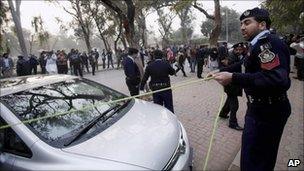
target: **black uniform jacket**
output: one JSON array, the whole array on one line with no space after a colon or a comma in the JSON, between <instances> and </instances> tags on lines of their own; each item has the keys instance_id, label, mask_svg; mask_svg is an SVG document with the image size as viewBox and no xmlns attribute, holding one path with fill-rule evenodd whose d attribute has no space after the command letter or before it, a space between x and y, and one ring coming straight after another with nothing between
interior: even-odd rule
<instances>
[{"instance_id":1,"label":"black uniform jacket","mask_svg":"<svg viewBox=\"0 0 304 171\"><path fill-rule=\"evenodd\" d=\"M232 84L239 85L243 87L247 95L251 95L255 96L266 97L275 96L281 94L286 94L286 92L290 86L290 80L289 76L290 68L290 56L289 51L287 45L283 42L275 35L267 33L261 37L260 37L256 44L252 47L248 55L244 60L244 62L240 62L232 65L229 67L220 70L223 71L234 72L242 63L245 67L245 73L233 73L232 78Z\"/></svg>"},{"instance_id":2,"label":"black uniform jacket","mask_svg":"<svg viewBox=\"0 0 304 171\"><path fill-rule=\"evenodd\" d=\"M149 77L151 77L151 81L150 81L149 85L152 90L155 90L167 87L170 87L170 80L169 75L171 75L175 74L175 70L174 69L166 60L156 59L156 60L152 62L146 67L145 71L141 84L140 89L143 90L146 83Z\"/></svg>"}]
</instances>

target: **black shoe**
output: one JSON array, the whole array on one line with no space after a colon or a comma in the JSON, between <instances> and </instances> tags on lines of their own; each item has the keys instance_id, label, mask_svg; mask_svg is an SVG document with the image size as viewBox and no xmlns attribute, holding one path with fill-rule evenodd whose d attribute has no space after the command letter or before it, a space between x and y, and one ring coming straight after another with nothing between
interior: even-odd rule
<instances>
[{"instance_id":1,"label":"black shoe","mask_svg":"<svg viewBox=\"0 0 304 171\"><path fill-rule=\"evenodd\" d=\"M245 129L237 125L235 126L231 126L229 125L230 128L240 131L243 131L241 130Z\"/></svg>"},{"instance_id":2,"label":"black shoe","mask_svg":"<svg viewBox=\"0 0 304 171\"><path fill-rule=\"evenodd\" d=\"M230 117L227 115L219 115L220 118L223 118L226 119Z\"/></svg>"}]
</instances>

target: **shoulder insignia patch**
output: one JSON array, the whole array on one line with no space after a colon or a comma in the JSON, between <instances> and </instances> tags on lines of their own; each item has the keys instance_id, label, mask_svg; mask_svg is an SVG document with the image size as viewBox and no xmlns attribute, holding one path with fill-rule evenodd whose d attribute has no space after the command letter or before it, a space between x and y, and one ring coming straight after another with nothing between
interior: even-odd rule
<instances>
[{"instance_id":1,"label":"shoulder insignia patch","mask_svg":"<svg viewBox=\"0 0 304 171\"><path fill-rule=\"evenodd\" d=\"M263 50L259 55L258 55L262 63L266 63L270 62L275 58L275 54L268 49Z\"/></svg>"},{"instance_id":2,"label":"shoulder insignia patch","mask_svg":"<svg viewBox=\"0 0 304 171\"><path fill-rule=\"evenodd\" d=\"M263 69L270 70L274 68L275 67L280 65L279 57L272 52L268 49L266 49L262 51L258 56L260 58L261 64L261 68Z\"/></svg>"}]
</instances>

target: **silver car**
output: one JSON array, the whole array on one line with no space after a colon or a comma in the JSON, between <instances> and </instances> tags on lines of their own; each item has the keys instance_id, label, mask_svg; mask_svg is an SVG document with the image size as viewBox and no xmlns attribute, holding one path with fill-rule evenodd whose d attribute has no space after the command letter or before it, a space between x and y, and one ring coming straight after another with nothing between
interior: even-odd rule
<instances>
[{"instance_id":1,"label":"silver car","mask_svg":"<svg viewBox=\"0 0 304 171\"><path fill-rule=\"evenodd\" d=\"M100 84L86 79L65 75L38 76L20 77L0 80L1 89L0 94L1 98L0 103L1 110L0 127L12 125L8 128L0 129L0 171L11 170L190 170L192 162L192 153L185 130L175 115L163 107L149 102L137 99L132 99L114 103L109 103L127 96ZM52 115L59 115L55 117L48 117ZM28 120L33 122L23 123Z\"/></svg>"}]
</instances>

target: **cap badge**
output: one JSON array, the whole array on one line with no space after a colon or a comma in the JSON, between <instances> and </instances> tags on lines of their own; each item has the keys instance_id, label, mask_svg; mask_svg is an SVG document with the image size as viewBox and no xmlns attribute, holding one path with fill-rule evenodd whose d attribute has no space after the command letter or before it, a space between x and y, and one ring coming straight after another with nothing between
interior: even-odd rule
<instances>
[{"instance_id":1,"label":"cap badge","mask_svg":"<svg viewBox=\"0 0 304 171\"><path fill-rule=\"evenodd\" d=\"M242 14L246 17L250 15L250 11L248 10L246 11Z\"/></svg>"}]
</instances>

